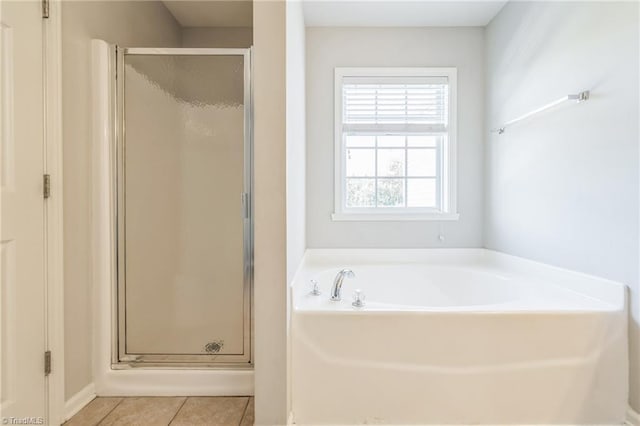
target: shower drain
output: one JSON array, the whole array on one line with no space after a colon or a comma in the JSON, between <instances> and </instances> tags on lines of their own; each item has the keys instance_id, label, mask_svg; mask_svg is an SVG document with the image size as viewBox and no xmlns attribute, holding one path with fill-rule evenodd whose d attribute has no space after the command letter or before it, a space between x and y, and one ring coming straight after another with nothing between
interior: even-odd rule
<instances>
[{"instance_id":1,"label":"shower drain","mask_svg":"<svg viewBox=\"0 0 640 426\"><path fill-rule=\"evenodd\" d=\"M224 345L224 341L222 340L215 340L217 341L210 342L206 344L204 348L207 353L217 353L221 350Z\"/></svg>"}]
</instances>

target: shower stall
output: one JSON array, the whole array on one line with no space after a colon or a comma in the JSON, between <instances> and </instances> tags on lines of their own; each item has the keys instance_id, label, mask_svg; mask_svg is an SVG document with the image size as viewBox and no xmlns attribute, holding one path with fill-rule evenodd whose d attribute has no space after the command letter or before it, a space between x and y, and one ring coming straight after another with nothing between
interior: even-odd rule
<instances>
[{"instance_id":1,"label":"shower stall","mask_svg":"<svg viewBox=\"0 0 640 426\"><path fill-rule=\"evenodd\" d=\"M116 138L117 220L117 345L117 362L132 366L161 364L190 366L189 365L251 364L251 133L250 51L246 49L187 49L117 48Z\"/></svg>"},{"instance_id":2,"label":"shower stall","mask_svg":"<svg viewBox=\"0 0 640 426\"><path fill-rule=\"evenodd\" d=\"M252 392L252 252L251 49L155 48L121 48L94 40L94 73L97 78L94 169L96 240L97 298L97 376L102 378L104 391L116 394L170 394L248 394ZM218 384L209 379L217 374Z\"/></svg>"}]
</instances>

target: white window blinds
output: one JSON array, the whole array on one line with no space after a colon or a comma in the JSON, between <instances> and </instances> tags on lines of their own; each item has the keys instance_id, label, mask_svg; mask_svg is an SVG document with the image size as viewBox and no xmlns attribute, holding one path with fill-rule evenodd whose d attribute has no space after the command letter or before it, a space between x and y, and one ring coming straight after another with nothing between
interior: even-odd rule
<instances>
[{"instance_id":1,"label":"white window blinds","mask_svg":"<svg viewBox=\"0 0 640 426\"><path fill-rule=\"evenodd\" d=\"M342 83L342 120L345 131L376 125L383 127L416 127L421 130L445 131L448 124L448 77L350 77L344 76Z\"/></svg>"}]
</instances>

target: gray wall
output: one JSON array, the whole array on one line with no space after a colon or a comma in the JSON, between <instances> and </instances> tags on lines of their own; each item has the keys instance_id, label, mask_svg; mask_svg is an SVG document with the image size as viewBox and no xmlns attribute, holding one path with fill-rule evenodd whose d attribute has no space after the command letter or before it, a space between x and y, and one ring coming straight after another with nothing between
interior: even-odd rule
<instances>
[{"instance_id":1,"label":"gray wall","mask_svg":"<svg viewBox=\"0 0 640 426\"><path fill-rule=\"evenodd\" d=\"M482 170L484 53L484 32L482 28L307 28L306 38L307 118L307 242L308 248L334 247L480 247L482 243ZM459 221L445 222L424 221L416 222L356 222L332 221L331 216L334 210L334 98L333 93L334 67L458 67L458 201ZM445 241L441 242L437 237L444 234Z\"/></svg>"},{"instance_id":2,"label":"gray wall","mask_svg":"<svg viewBox=\"0 0 640 426\"><path fill-rule=\"evenodd\" d=\"M92 130L91 103L91 39L96 38L125 46L176 47L180 45L180 27L162 3L158 2L110 1L64 1L62 5L62 61L63 107L64 205L65 357L65 399L69 399L92 381L92 251L91 234L92 230L91 195L92 170L91 151Z\"/></svg>"},{"instance_id":3,"label":"gray wall","mask_svg":"<svg viewBox=\"0 0 640 426\"><path fill-rule=\"evenodd\" d=\"M631 287L633 318L631 325L631 401L636 410L640 409L639 321L640 313L638 278L638 193L639 189L638 144L638 48L638 3L536 3L510 2L486 29L487 129L564 95L586 89L592 90L590 101L577 105L566 105L510 128L502 136L486 133L485 242L488 248L623 282Z\"/></svg>"}]
</instances>

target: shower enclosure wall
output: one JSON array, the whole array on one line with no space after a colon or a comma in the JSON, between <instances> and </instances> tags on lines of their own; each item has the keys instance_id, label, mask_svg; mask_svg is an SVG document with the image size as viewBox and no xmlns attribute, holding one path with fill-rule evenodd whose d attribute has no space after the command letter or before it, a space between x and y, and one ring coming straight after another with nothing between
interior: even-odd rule
<instances>
[{"instance_id":1,"label":"shower enclosure wall","mask_svg":"<svg viewBox=\"0 0 640 426\"><path fill-rule=\"evenodd\" d=\"M252 216L251 195L252 173L250 49L121 49L102 40L92 40L93 175L92 180L92 264L94 288L93 345L93 394L130 396L209 395L252 395L253 391L251 298L252 294Z\"/></svg>"},{"instance_id":2,"label":"shower enclosure wall","mask_svg":"<svg viewBox=\"0 0 640 426\"><path fill-rule=\"evenodd\" d=\"M116 48L116 142L115 146L117 273L117 311L114 319L117 325L113 345L113 363L115 367L158 366L248 366L251 362L251 214L250 55L249 49L186 49Z\"/></svg>"},{"instance_id":3,"label":"shower enclosure wall","mask_svg":"<svg viewBox=\"0 0 640 426\"><path fill-rule=\"evenodd\" d=\"M118 48L101 40L92 40L93 179L92 188L94 313L93 374L92 394L120 396L221 395L253 395L251 295L252 291L252 228L251 49L148 49Z\"/></svg>"}]
</instances>

